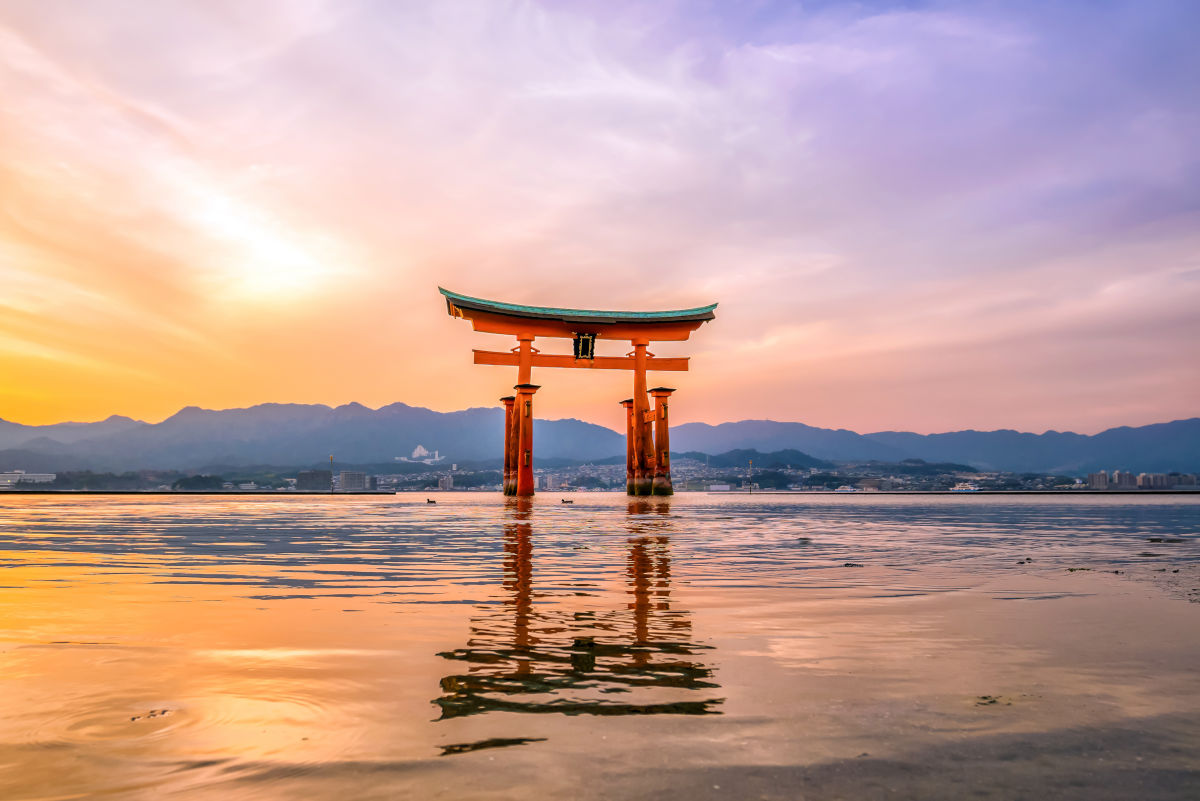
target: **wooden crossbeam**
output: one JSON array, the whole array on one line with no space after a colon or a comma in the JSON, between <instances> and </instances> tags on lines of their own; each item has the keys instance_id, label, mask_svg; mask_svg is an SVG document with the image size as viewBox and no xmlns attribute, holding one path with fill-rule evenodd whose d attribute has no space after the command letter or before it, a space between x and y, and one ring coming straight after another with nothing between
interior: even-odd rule
<instances>
[{"instance_id":1,"label":"wooden crossbeam","mask_svg":"<svg viewBox=\"0 0 1200 801\"><path fill-rule=\"evenodd\" d=\"M634 370L636 361L631 357L597 357L591 360L577 360L571 355L533 354L531 358L531 367L543 367ZM474 364L481 365L519 366L519 354L512 352L499 352L477 350L473 350ZM646 370L651 371L688 371L689 357L673 357L665 358L651 357L646 359Z\"/></svg>"}]
</instances>

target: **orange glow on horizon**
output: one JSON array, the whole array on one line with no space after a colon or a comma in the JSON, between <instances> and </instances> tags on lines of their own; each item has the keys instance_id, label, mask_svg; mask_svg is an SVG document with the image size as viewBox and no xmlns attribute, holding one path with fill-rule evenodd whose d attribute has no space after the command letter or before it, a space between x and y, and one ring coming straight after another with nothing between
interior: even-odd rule
<instances>
[{"instance_id":1,"label":"orange glow on horizon","mask_svg":"<svg viewBox=\"0 0 1200 801\"><path fill-rule=\"evenodd\" d=\"M235 10L180 3L120 23L86 7L61 15L33 4L0 13L0 419L29 424L98 420L114 414L158 422L187 405L224 409L270 402L385 405L397 401L442 411L492 405L511 388L511 370L471 365L471 348L508 349L507 339L474 334L447 317L437 286L509 302L572 307L662 309L720 302L717 318L681 345L655 346L660 356L691 355L691 371L672 378L674 423L774 418L855 431L993 429L1096 431L1194 416L1200 408L1200 287L1194 255L1200 242L1194 209L1167 203L1192 161L1179 98L1159 97L1151 122L1114 100L1069 120L1014 117L1013 127L963 97L1030 98L1044 80L1038 39L962 11L952 25L931 12L888 16L865 28L839 17L711 44L624 13L599 27L589 10L532 5L517 13L365 11L313 3ZM628 375L540 371L539 417L579 417L621 431ZM1128 187L1128 211L1095 187ZM960 73L984 82L970 91L954 83ZM1138 92L1167 91L1144 75Z\"/></svg>"}]
</instances>

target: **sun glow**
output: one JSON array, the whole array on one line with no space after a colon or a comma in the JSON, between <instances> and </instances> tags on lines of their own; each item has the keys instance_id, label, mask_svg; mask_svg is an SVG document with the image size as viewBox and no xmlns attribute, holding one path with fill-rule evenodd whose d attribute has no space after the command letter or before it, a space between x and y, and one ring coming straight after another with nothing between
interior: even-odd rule
<instances>
[{"instance_id":1,"label":"sun glow","mask_svg":"<svg viewBox=\"0 0 1200 801\"><path fill-rule=\"evenodd\" d=\"M209 251L197 262L204 268L206 280L215 284L218 291L233 299L260 302L294 300L299 296L315 293L335 279L352 271L345 248L332 236L321 231L303 230L269 213L264 207L215 188L199 185L190 187L184 208L188 209L185 219L210 245Z\"/></svg>"}]
</instances>

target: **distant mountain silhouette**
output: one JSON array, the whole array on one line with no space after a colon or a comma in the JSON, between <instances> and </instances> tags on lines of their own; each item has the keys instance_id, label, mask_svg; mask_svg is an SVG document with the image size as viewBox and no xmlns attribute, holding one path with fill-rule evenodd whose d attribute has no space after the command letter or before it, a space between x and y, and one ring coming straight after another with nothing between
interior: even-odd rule
<instances>
[{"instance_id":1,"label":"distant mountain silhouette","mask_svg":"<svg viewBox=\"0 0 1200 801\"><path fill-rule=\"evenodd\" d=\"M353 403L333 408L324 405L264 404L242 409L212 410L187 407L160 423L151 424L116 415L100 422L29 426L0 420L0 469L61 470L197 469L207 465L312 465L332 455L343 464L391 463L396 456L409 456L418 445L438 451L450 462L494 460L501 452L503 412L500 408L473 408L446 414L397 402L375 410ZM823 467L834 461L898 462L910 458L967 464L982 470L1078 474L1100 469L1200 472L1200 417L1134 428L1121 427L1090 436L1064 432L969 431L924 435L905 432L858 433L769 420L748 420L717 425L691 423L672 427L672 450L750 459L749 453L729 456L730 451L789 452L775 460L792 466ZM624 460L624 435L598 425L569 419L535 421L535 453L540 459Z\"/></svg>"},{"instance_id":2,"label":"distant mountain silhouette","mask_svg":"<svg viewBox=\"0 0 1200 801\"><path fill-rule=\"evenodd\" d=\"M1137 472L1200 471L1200 417L1146 426L1113 428L1095 435L1083 435L1067 432L1025 433L1008 430L988 431L966 431L924 435L907 432L880 432L864 435L842 429L834 430L818 428L799 423L753 420L717 425L698 423L685 424L672 429L672 447L715 454L737 448L753 448L767 452L790 447L820 459L839 461L868 461L896 462L909 458L967 464L981 470L1078 474L1104 469L1122 469Z\"/></svg>"},{"instance_id":3,"label":"distant mountain silhouette","mask_svg":"<svg viewBox=\"0 0 1200 801\"><path fill-rule=\"evenodd\" d=\"M487 459L501 453L503 420L502 409L476 408L446 414L397 402L376 410L354 403L334 408L323 405L265 404L243 409L212 411L189 406L158 424L138 423L115 425L112 418L101 423L34 426L0 425L0 444L12 450L0 451L0 469L24 468L36 461L41 469L92 469L121 470L143 468L195 469L209 464L244 465L256 464L303 465L321 462L333 454L341 463L390 463L396 456L409 456L418 445L437 451L451 461ZM624 452L624 437L608 429L577 420L535 421L534 435L539 457L600 458Z\"/></svg>"},{"instance_id":4,"label":"distant mountain silhouette","mask_svg":"<svg viewBox=\"0 0 1200 801\"><path fill-rule=\"evenodd\" d=\"M1113 428L1091 436L1065 432L1050 431L1039 435L1008 430L988 431L966 431L926 435L903 432L882 432L866 435L868 439L903 451L910 456L927 460L966 462L980 469L1019 472L1076 473L1120 469L1137 472L1200 471L1200 417L1144 426Z\"/></svg>"},{"instance_id":5,"label":"distant mountain silhouette","mask_svg":"<svg viewBox=\"0 0 1200 801\"><path fill-rule=\"evenodd\" d=\"M45 438L64 444L92 438L106 434L127 431L133 428L147 426L148 424L118 415L113 415L103 421L89 423L69 422L40 426L31 426L0 420L0 449L6 449L20 446L36 438Z\"/></svg>"},{"instance_id":6,"label":"distant mountain silhouette","mask_svg":"<svg viewBox=\"0 0 1200 801\"><path fill-rule=\"evenodd\" d=\"M817 428L800 423L765 420L746 420L715 425L700 423L689 423L671 428L671 447L684 451L698 451L711 454L722 453L738 449L755 449L765 453L792 447L818 459L838 460L865 460L898 461L911 455L885 443L872 441L852 431L841 429L836 430Z\"/></svg>"}]
</instances>

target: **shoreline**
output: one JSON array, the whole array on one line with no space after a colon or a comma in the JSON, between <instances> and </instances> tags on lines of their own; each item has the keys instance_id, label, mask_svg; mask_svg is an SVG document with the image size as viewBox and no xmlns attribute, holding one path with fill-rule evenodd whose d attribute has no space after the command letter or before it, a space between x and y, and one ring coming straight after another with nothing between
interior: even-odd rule
<instances>
[{"instance_id":1,"label":"shoreline","mask_svg":"<svg viewBox=\"0 0 1200 801\"><path fill-rule=\"evenodd\" d=\"M827 490L762 490L753 493L745 490L713 491L701 491L711 495L750 495L754 494L769 495L942 495L965 496L988 495L1113 495L1134 496L1161 495L1200 495L1199 489L1119 490L972 490L968 491L944 490L861 490L849 491Z\"/></svg>"},{"instance_id":2,"label":"shoreline","mask_svg":"<svg viewBox=\"0 0 1200 801\"><path fill-rule=\"evenodd\" d=\"M932 496L1062 495L1071 496L1120 496L1137 497L1171 495L1200 495L1200 489L1158 489L1154 490L978 490L966 491L944 490L857 490L852 492L832 490L761 490L757 492L742 490L709 491L705 490L679 490L675 494L723 496L730 495L743 496L801 496L824 495L865 496L890 495ZM15 495L185 495L208 496L262 496L279 497L302 496L376 496L438 494L493 494L499 491L455 490L371 490L336 492L318 490L179 490L18 489L0 489L0 497L10 494ZM562 494L579 495L620 495L619 491L598 491L559 490L555 491L541 491L540 495ZM669 498L673 496L624 496L631 498Z\"/></svg>"},{"instance_id":3,"label":"shoreline","mask_svg":"<svg viewBox=\"0 0 1200 801\"><path fill-rule=\"evenodd\" d=\"M318 490L189 490L160 490L156 489L142 490L44 489L10 489L0 491L0 497L6 494L37 495L198 495L211 496L258 495L275 497L300 496L342 496L391 495L398 494L393 490L372 490L337 492Z\"/></svg>"}]
</instances>

